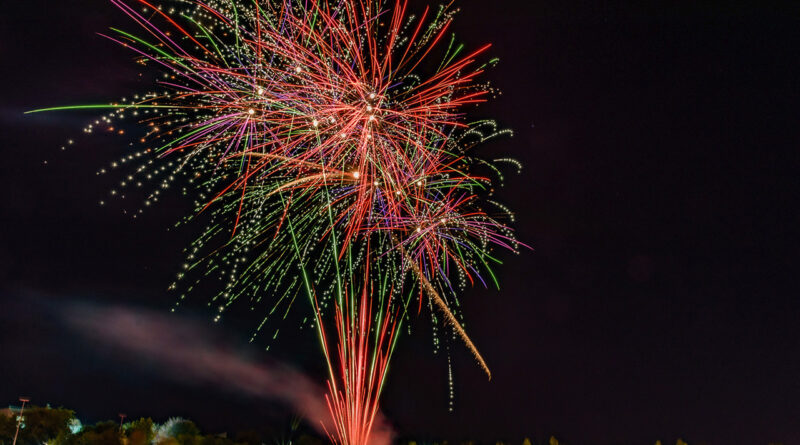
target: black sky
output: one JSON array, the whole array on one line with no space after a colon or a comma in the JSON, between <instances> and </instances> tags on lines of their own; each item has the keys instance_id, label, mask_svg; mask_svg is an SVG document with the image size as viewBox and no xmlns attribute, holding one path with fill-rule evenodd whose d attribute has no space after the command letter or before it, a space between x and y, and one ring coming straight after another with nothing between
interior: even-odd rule
<instances>
[{"instance_id":1,"label":"black sky","mask_svg":"<svg viewBox=\"0 0 800 445\"><path fill-rule=\"evenodd\" d=\"M536 250L506 259L499 271L501 291L474 288L464 298L468 329L493 369L494 379L488 383L460 345L453 343L456 411L447 413L446 359L432 354L430 331L423 326L401 341L385 395L384 410L403 436L439 438L517 439L555 435L573 443L594 444L672 442L676 438L716 444L800 443L800 301L797 297L798 189L800 6L773 2L657 3L494 1L463 0L455 29L459 38L473 46L489 41L502 63L487 75L505 94L476 111L516 130L515 137L487 145L484 154L507 153L525 163L523 174L509 179L500 197L518 213L518 236ZM122 410L132 415L185 415L210 429L255 425L271 413L258 402L211 388L181 385L107 355L61 325L57 316L60 305L76 301L168 308L173 298L165 292L192 231L165 231L188 207L175 197L135 221L121 214L121 205L97 206L116 178L98 177L94 172L125 151L125 137L82 138L80 129L91 115L73 112L23 117L24 110L45 106L107 101L144 88L129 52L95 35L113 25L135 28L106 1L31 0L4 5L1 16L0 175L2 234L0 238L0 404L12 403L23 393L38 402L64 405L93 420L113 418ZM284 332L275 353L313 374L322 372L303 332ZM230 324L219 326L244 348L250 326ZM58 149L70 137L79 142L65 153Z\"/></svg>"}]
</instances>

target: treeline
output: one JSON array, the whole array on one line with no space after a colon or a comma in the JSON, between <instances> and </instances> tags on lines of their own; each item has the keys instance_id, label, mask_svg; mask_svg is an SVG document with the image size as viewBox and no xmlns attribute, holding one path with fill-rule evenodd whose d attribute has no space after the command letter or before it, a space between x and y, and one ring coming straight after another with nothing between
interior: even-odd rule
<instances>
[{"instance_id":1,"label":"treeline","mask_svg":"<svg viewBox=\"0 0 800 445\"><path fill-rule=\"evenodd\" d=\"M263 437L255 431L243 431L230 438L225 434L202 434L199 429L192 421L180 418L172 418L160 424L149 418L142 418L127 422L102 421L91 425L83 425L72 410L61 408L39 407L33 406L25 409L20 424L16 445L253 445L290 443L294 445L323 445L324 441L307 433L297 431L282 437ZM18 416L17 411L5 410L0 412L0 445L12 445L17 428Z\"/></svg>"},{"instance_id":2,"label":"treeline","mask_svg":"<svg viewBox=\"0 0 800 445\"><path fill-rule=\"evenodd\" d=\"M488 444L471 441L452 442L448 441L426 441L404 440L399 443L399 445L482 445L486 445ZM561 442L552 435L549 439L540 441L532 441L528 437L522 440L521 445L568 445L567 443ZM518 445L521 442L511 441L496 441L487 445ZM688 442L678 438L674 445L688 445ZM655 445L668 445L671 443L658 440L655 441ZM781 443L769 443L766 445L784 445ZM700 443L696 445L707 445L704 443Z\"/></svg>"},{"instance_id":3,"label":"treeline","mask_svg":"<svg viewBox=\"0 0 800 445\"><path fill-rule=\"evenodd\" d=\"M61 408L39 407L33 406L25 409L23 418L18 420L18 414L11 410L0 410L0 445L12 445L19 420L21 420L16 445L322 445L329 442L299 429L299 418L293 421L288 432L265 437L254 431L239 432L230 438L225 434L203 434L192 421L180 418L172 418L160 424L149 418L142 418L127 422L102 421L91 425L83 425L72 410ZM460 442L399 440L397 445L477 445L477 442L467 441ZM521 441L521 445L568 445L560 442L553 436L546 440L533 442L527 438ZM520 445L518 441L498 441L493 445ZM675 445L689 445L685 441L678 439ZM656 441L654 445L669 445L669 442ZM768 445L782 445L777 442Z\"/></svg>"},{"instance_id":4,"label":"treeline","mask_svg":"<svg viewBox=\"0 0 800 445\"><path fill-rule=\"evenodd\" d=\"M405 440L407 441L402 441L400 445L478 445L478 443L471 441L456 442L442 441L435 441L427 442L423 441ZM568 444L561 442L552 435L548 440L533 442L528 438L523 439L521 443L523 445L568 445ZM518 445L520 442L506 441L498 441L493 443L496 445ZM675 445L688 445L684 440L678 439ZM663 445L661 441L656 441L654 445ZM781 444L768 444L771 445L783 445Z\"/></svg>"}]
</instances>

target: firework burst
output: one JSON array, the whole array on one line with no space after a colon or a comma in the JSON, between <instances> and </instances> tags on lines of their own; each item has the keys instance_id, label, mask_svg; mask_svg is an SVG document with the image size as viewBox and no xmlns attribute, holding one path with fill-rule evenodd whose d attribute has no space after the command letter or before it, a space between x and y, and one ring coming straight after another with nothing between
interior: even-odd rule
<instances>
[{"instance_id":1,"label":"firework burst","mask_svg":"<svg viewBox=\"0 0 800 445\"><path fill-rule=\"evenodd\" d=\"M270 313L285 313L298 294L308 298L329 370L329 403L335 426L329 434L336 443L366 444L400 325L425 305L443 317L470 349L489 376L489 369L455 315L456 290L470 283L493 281L491 247L519 248L510 229L497 219L509 213L499 204L490 215L483 207L497 169L493 163L470 158L470 148L502 133L489 121L468 122L463 107L484 101L493 91L475 80L490 62L480 63L487 46L468 53L447 34L455 11L445 7L410 15L406 2L375 0L324 0L284 1L183 0L168 8L143 0L109 0L147 32L145 37L115 28L106 37L134 51L140 64L160 68L159 90L120 103L55 108L110 108L103 121L132 116L145 127L142 153L156 155L119 184L122 188L158 176L163 190L182 177L196 192L196 214L210 214L207 229L187 250L186 264L172 287L186 289L175 304L179 306L196 282L184 284L190 271L201 270L201 276L218 274L227 282L218 296L217 322L231 303L247 298L252 308L263 302ZM145 203L157 200L161 190L154 190ZM487 175L471 174L487 165Z\"/></svg>"}]
</instances>

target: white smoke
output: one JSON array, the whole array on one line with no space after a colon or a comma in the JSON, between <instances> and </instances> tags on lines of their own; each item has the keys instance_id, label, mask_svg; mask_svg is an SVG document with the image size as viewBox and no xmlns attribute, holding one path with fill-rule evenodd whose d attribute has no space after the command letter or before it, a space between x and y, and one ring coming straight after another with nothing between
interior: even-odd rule
<instances>
[{"instance_id":1,"label":"white smoke","mask_svg":"<svg viewBox=\"0 0 800 445\"><path fill-rule=\"evenodd\" d=\"M199 326L159 312L123 307L99 307L83 305L73 307L65 313L69 324L94 340L103 342L128 355L133 354L156 363L169 376L184 382L191 380L199 384L208 384L284 403L301 415L322 435L333 430L324 396L325 390L306 375L286 365L261 363L248 359L214 344ZM387 445L391 443L394 433L383 415L378 413L371 437L371 443L377 445Z\"/></svg>"}]
</instances>

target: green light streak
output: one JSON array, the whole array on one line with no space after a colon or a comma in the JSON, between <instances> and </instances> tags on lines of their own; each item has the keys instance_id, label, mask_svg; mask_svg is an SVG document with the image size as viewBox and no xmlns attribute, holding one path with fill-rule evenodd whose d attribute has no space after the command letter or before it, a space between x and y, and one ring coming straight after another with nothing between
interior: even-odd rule
<instances>
[{"instance_id":1,"label":"green light streak","mask_svg":"<svg viewBox=\"0 0 800 445\"><path fill-rule=\"evenodd\" d=\"M127 109L150 108L177 109L182 108L196 108L192 107L171 105L158 105L136 104L93 104L91 105L80 105L62 106L37 109L24 112L24 114L28 114L53 111L77 110L94 109Z\"/></svg>"}]
</instances>

